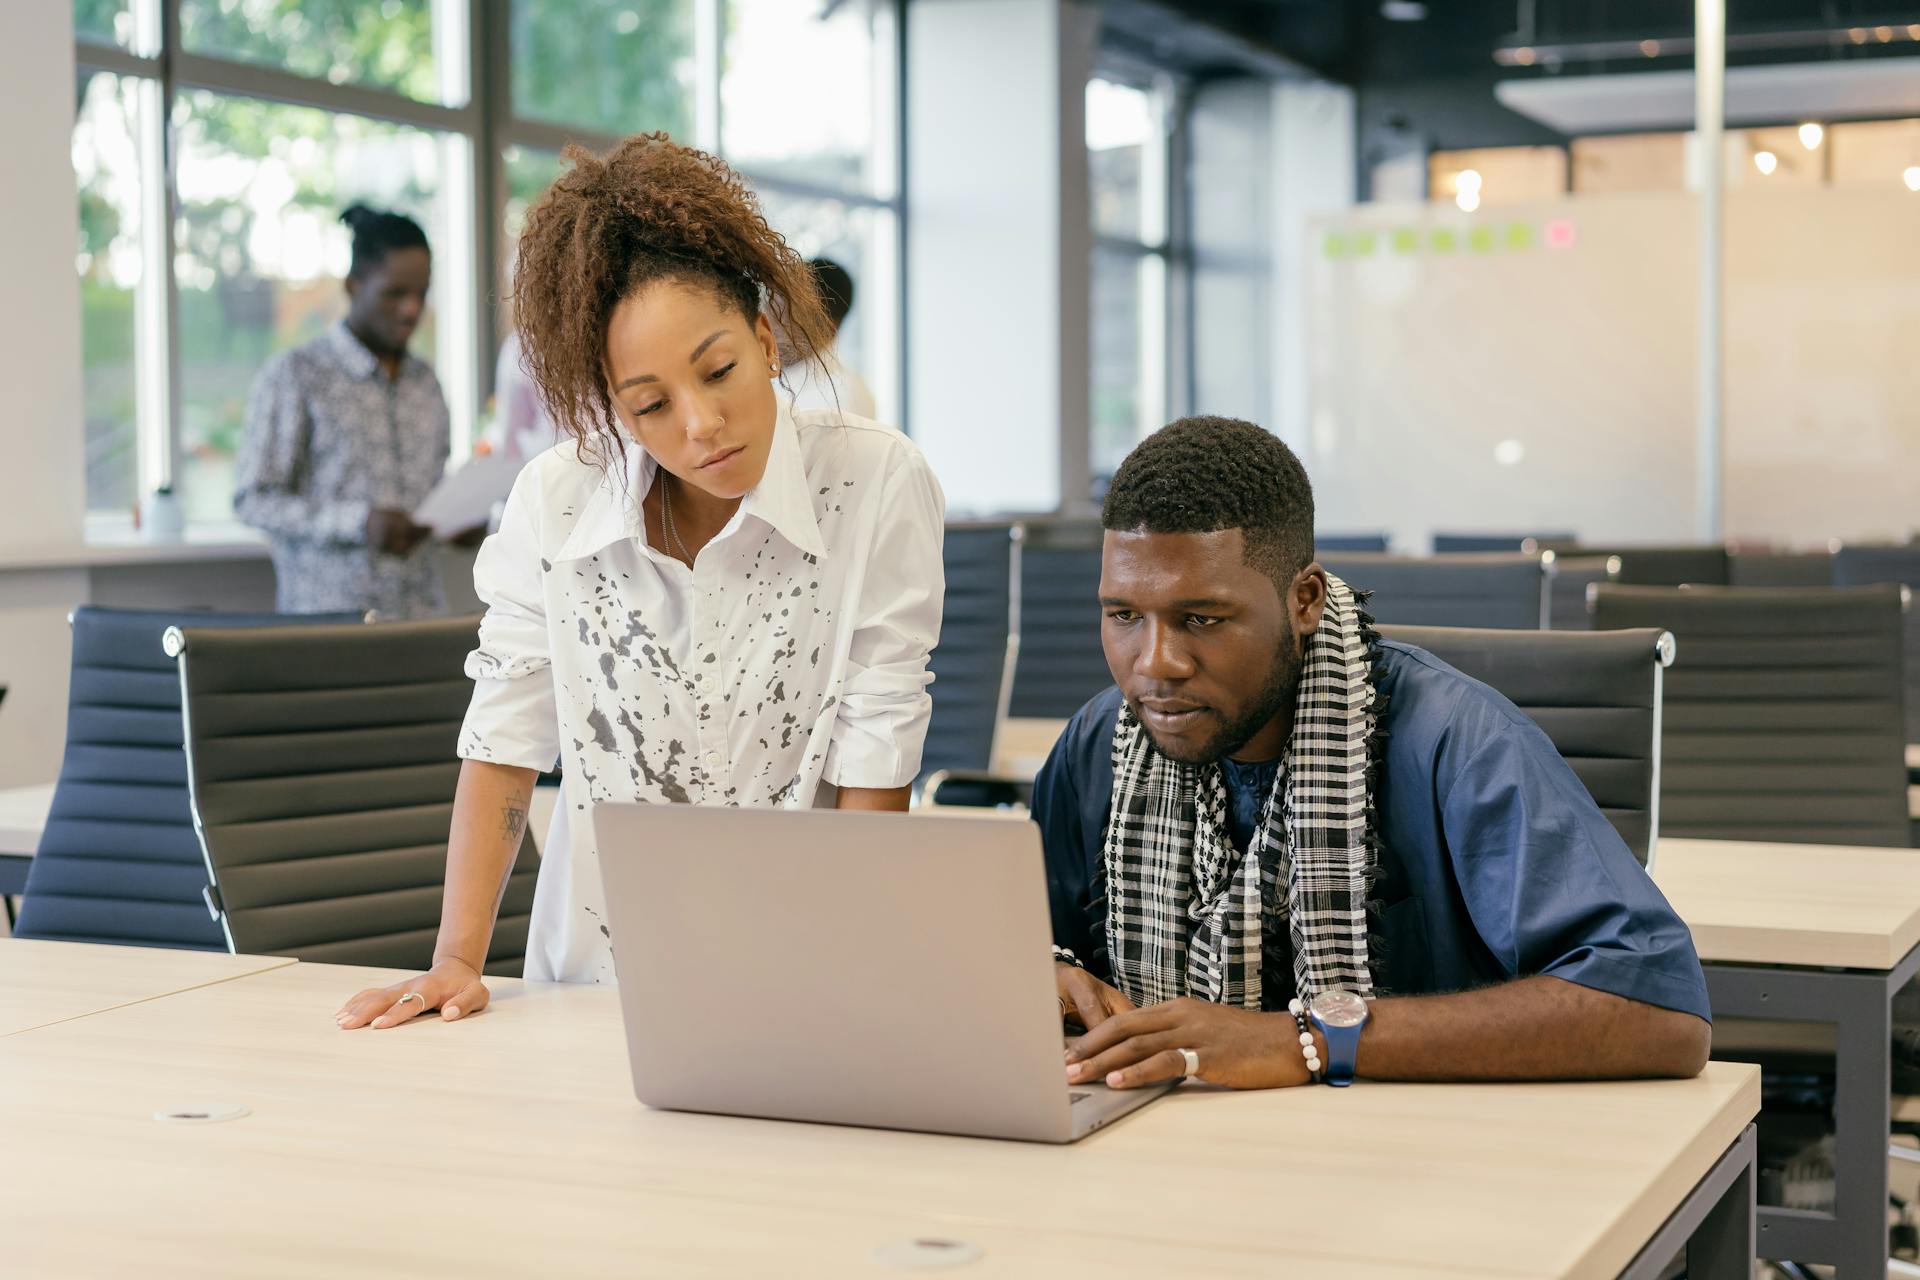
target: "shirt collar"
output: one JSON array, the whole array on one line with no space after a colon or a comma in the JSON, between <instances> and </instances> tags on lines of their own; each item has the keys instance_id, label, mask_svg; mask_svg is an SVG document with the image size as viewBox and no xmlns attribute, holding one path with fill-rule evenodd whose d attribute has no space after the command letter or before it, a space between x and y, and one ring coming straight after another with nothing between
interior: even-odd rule
<instances>
[{"instance_id":1,"label":"shirt collar","mask_svg":"<svg viewBox=\"0 0 1920 1280\"><path fill-rule=\"evenodd\" d=\"M743 517L755 517L766 523L800 551L822 559L826 554L794 425L788 406L779 406L767 465L759 484L747 494L723 534L735 528ZM642 447L628 448L624 468L610 468L595 488L572 531L554 558L564 561L587 557L613 544L630 539L646 540L641 501L652 486L657 463Z\"/></svg>"},{"instance_id":2,"label":"shirt collar","mask_svg":"<svg viewBox=\"0 0 1920 1280\"><path fill-rule=\"evenodd\" d=\"M327 337L334 356L351 376L361 379L367 379L383 373L377 356L355 336L343 318L328 329ZM408 353L401 353L398 380L404 380L412 374L418 362Z\"/></svg>"}]
</instances>

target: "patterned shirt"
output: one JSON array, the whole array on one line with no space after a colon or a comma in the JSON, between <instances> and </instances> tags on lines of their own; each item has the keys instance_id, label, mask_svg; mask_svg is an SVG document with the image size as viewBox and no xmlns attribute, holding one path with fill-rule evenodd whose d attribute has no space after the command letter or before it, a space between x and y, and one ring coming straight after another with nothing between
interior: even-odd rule
<instances>
[{"instance_id":1,"label":"patterned shirt","mask_svg":"<svg viewBox=\"0 0 1920 1280\"><path fill-rule=\"evenodd\" d=\"M478 555L474 584L489 608L466 668L476 687L458 749L465 758L542 771L564 758L563 795L544 849L526 954L528 978L599 982L613 977L591 807L605 801L694 803L779 808L832 804L835 787L893 788L915 779L930 714L928 657L938 635L944 591L942 494L920 451L901 433L863 418L780 408L765 474L720 533L698 551L692 568L648 544L639 500L653 485L656 463L638 446L609 475L579 460L571 441L543 454L521 471L500 526ZM686 850L686 856L724 856L723 850Z\"/></svg>"},{"instance_id":2,"label":"patterned shirt","mask_svg":"<svg viewBox=\"0 0 1920 1280\"><path fill-rule=\"evenodd\" d=\"M251 392L237 465L235 516L269 535L281 612L376 611L389 620L439 613L444 607L435 543L428 539L404 557L370 548L365 525L372 509L415 510L442 476L450 448L449 412L432 368L412 356L403 356L398 377L389 380L376 357L342 323L305 345L276 356L262 369Z\"/></svg>"}]
</instances>

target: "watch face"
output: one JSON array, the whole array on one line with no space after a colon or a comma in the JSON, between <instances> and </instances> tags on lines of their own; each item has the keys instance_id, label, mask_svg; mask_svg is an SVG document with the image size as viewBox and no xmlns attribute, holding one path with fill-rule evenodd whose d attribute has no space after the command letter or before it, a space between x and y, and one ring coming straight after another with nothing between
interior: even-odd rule
<instances>
[{"instance_id":1,"label":"watch face","mask_svg":"<svg viewBox=\"0 0 1920 1280\"><path fill-rule=\"evenodd\" d=\"M1340 1028L1357 1026L1367 1018L1367 1007L1363 998L1350 991L1337 989L1321 993L1312 1001L1312 1011L1321 1022L1329 1026Z\"/></svg>"}]
</instances>

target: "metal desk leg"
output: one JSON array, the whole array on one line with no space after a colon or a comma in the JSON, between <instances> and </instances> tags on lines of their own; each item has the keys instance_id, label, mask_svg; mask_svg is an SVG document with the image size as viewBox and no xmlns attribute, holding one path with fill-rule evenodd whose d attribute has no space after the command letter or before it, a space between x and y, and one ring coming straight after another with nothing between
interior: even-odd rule
<instances>
[{"instance_id":1,"label":"metal desk leg","mask_svg":"<svg viewBox=\"0 0 1920 1280\"><path fill-rule=\"evenodd\" d=\"M1755 1200L1757 1184L1757 1139L1754 1125L1749 1125L1622 1274L1622 1280L1654 1280L1666 1271L1671 1260L1685 1247L1687 1280L1751 1280L1755 1257Z\"/></svg>"},{"instance_id":2,"label":"metal desk leg","mask_svg":"<svg viewBox=\"0 0 1920 1280\"><path fill-rule=\"evenodd\" d=\"M1717 1015L1832 1023L1835 1027L1835 1130L1836 1198L1832 1214L1762 1206L1757 1213L1760 1257L1834 1265L1837 1280L1879 1280L1886 1275L1887 1140L1890 1128L1891 1002L1893 993L1910 978L1919 959L1912 953L1893 971L1782 969L1716 964L1706 966L1711 1004Z\"/></svg>"}]
</instances>

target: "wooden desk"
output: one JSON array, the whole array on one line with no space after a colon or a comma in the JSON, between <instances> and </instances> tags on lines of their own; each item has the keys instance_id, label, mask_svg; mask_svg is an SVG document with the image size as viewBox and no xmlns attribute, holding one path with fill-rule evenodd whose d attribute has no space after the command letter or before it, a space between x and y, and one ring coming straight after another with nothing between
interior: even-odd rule
<instances>
[{"instance_id":1,"label":"wooden desk","mask_svg":"<svg viewBox=\"0 0 1920 1280\"><path fill-rule=\"evenodd\" d=\"M1759 1106L1757 1070L1717 1063L1696 1081L1534 1086L1361 1086L1248 1094L1186 1089L1073 1146L1061 1147L656 1112L633 1101L614 990L497 982L494 1008L464 1024L427 1019L391 1032L337 1032L330 1015L347 993L391 975L304 964L19 1036L0 1044L0 1126L16 1167L34 1171L0 1201L8 1265L26 1271L174 1276L386 1273L412 1275L887 1275L870 1260L879 1245L929 1236L966 1241L985 1253L966 1275L1207 1276L1617 1275L1737 1141ZM155 1123L153 1113L185 1103L245 1104L251 1116L210 1126Z\"/></svg>"},{"instance_id":2,"label":"wooden desk","mask_svg":"<svg viewBox=\"0 0 1920 1280\"><path fill-rule=\"evenodd\" d=\"M1888 1191L1886 1148L1891 1118L1889 1089L1892 996L1920 971L1920 851L1887 847L1791 845L1668 838L1661 840L1653 877L1690 928L1704 966L1715 1016L1832 1024L1834 1045L1836 1201L1833 1214L1760 1206L1761 1256L1836 1265L1840 1279L1886 1275L1884 1218Z\"/></svg>"},{"instance_id":3,"label":"wooden desk","mask_svg":"<svg viewBox=\"0 0 1920 1280\"><path fill-rule=\"evenodd\" d=\"M123 947L15 939L0 940L0 1036L7 1036L131 1004L294 964L290 958L229 955L209 952Z\"/></svg>"},{"instance_id":4,"label":"wooden desk","mask_svg":"<svg viewBox=\"0 0 1920 1280\"><path fill-rule=\"evenodd\" d=\"M1887 847L1797 845L1670 838L1661 839L1653 877L1689 927L1702 960L1869 969L1891 969L1920 942L1920 851Z\"/></svg>"}]
</instances>

